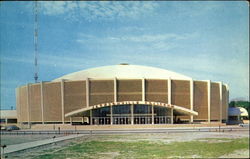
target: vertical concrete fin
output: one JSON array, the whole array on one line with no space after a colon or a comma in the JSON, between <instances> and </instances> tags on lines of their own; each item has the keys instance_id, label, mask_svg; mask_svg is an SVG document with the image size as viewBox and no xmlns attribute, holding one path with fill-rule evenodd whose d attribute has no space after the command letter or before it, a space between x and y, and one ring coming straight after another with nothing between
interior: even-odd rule
<instances>
[{"instance_id":1,"label":"vertical concrete fin","mask_svg":"<svg viewBox=\"0 0 250 159\"><path fill-rule=\"evenodd\" d=\"M142 101L145 102L145 78L142 78Z\"/></svg>"},{"instance_id":2,"label":"vertical concrete fin","mask_svg":"<svg viewBox=\"0 0 250 159\"><path fill-rule=\"evenodd\" d=\"M117 80L115 76L114 81L114 102L117 102Z\"/></svg>"},{"instance_id":3,"label":"vertical concrete fin","mask_svg":"<svg viewBox=\"0 0 250 159\"><path fill-rule=\"evenodd\" d=\"M193 107L194 101L193 103L194 97L194 83L192 78L190 81L190 108L193 112ZM190 118L190 122L193 122L193 115L191 115Z\"/></svg>"},{"instance_id":4,"label":"vertical concrete fin","mask_svg":"<svg viewBox=\"0 0 250 159\"><path fill-rule=\"evenodd\" d=\"M154 107L153 103L151 107L152 111L151 109L152 113L152 124L154 124Z\"/></svg>"},{"instance_id":5,"label":"vertical concrete fin","mask_svg":"<svg viewBox=\"0 0 250 159\"><path fill-rule=\"evenodd\" d=\"M92 114L93 116L92 112L92 108L90 111L90 125L93 125L92 120Z\"/></svg>"},{"instance_id":6,"label":"vertical concrete fin","mask_svg":"<svg viewBox=\"0 0 250 159\"><path fill-rule=\"evenodd\" d=\"M207 85L208 97L207 101L208 99L208 121L210 124L211 116L210 118L211 114L211 81L209 80L207 80Z\"/></svg>"},{"instance_id":7,"label":"vertical concrete fin","mask_svg":"<svg viewBox=\"0 0 250 159\"><path fill-rule=\"evenodd\" d=\"M16 104L17 118L17 123L19 123L20 119L20 104L19 100L20 96L19 94L19 90L18 89L20 88L16 88L15 90L16 96Z\"/></svg>"},{"instance_id":8,"label":"vertical concrete fin","mask_svg":"<svg viewBox=\"0 0 250 159\"><path fill-rule=\"evenodd\" d=\"M89 107L89 98L90 100L89 95L89 78L86 78L86 107Z\"/></svg>"},{"instance_id":9,"label":"vertical concrete fin","mask_svg":"<svg viewBox=\"0 0 250 159\"><path fill-rule=\"evenodd\" d=\"M61 105L62 109L61 107L62 111L62 122L64 125L65 121L64 113L65 115L64 110L64 79L62 79L61 82Z\"/></svg>"},{"instance_id":10,"label":"vertical concrete fin","mask_svg":"<svg viewBox=\"0 0 250 159\"><path fill-rule=\"evenodd\" d=\"M228 114L229 100L229 87L226 83L225 85L226 87L226 122L228 122Z\"/></svg>"},{"instance_id":11,"label":"vertical concrete fin","mask_svg":"<svg viewBox=\"0 0 250 159\"><path fill-rule=\"evenodd\" d=\"M31 119L31 112L30 99L30 84L27 84L27 102L28 110L27 108L28 114L28 122L30 125Z\"/></svg>"},{"instance_id":12,"label":"vertical concrete fin","mask_svg":"<svg viewBox=\"0 0 250 159\"><path fill-rule=\"evenodd\" d=\"M168 81L168 104L172 105L170 104L172 103L171 100L172 93L171 90L171 78L169 76Z\"/></svg>"},{"instance_id":13,"label":"vertical concrete fin","mask_svg":"<svg viewBox=\"0 0 250 159\"><path fill-rule=\"evenodd\" d=\"M113 125L113 106L111 104L110 109L110 124Z\"/></svg>"},{"instance_id":14,"label":"vertical concrete fin","mask_svg":"<svg viewBox=\"0 0 250 159\"><path fill-rule=\"evenodd\" d=\"M131 125L134 125L134 106L135 105L131 104Z\"/></svg>"},{"instance_id":15,"label":"vertical concrete fin","mask_svg":"<svg viewBox=\"0 0 250 159\"><path fill-rule=\"evenodd\" d=\"M219 104L220 110L220 122L222 122L222 82L219 82L219 97L220 101L219 103L220 105Z\"/></svg>"},{"instance_id":16,"label":"vertical concrete fin","mask_svg":"<svg viewBox=\"0 0 250 159\"><path fill-rule=\"evenodd\" d=\"M41 97L41 110L42 124L44 124L44 95L43 91L44 87L44 82L41 81L40 84L40 89L41 93L40 91Z\"/></svg>"},{"instance_id":17,"label":"vertical concrete fin","mask_svg":"<svg viewBox=\"0 0 250 159\"><path fill-rule=\"evenodd\" d=\"M174 121L173 117L174 113L173 115L173 107L171 107L171 124L175 123L174 122L173 119Z\"/></svg>"}]
</instances>

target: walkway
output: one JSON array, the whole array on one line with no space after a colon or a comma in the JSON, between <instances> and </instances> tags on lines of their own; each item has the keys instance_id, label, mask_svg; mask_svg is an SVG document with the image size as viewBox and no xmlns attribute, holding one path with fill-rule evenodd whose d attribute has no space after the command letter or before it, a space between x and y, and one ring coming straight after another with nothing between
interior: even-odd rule
<instances>
[{"instance_id":1,"label":"walkway","mask_svg":"<svg viewBox=\"0 0 250 159\"><path fill-rule=\"evenodd\" d=\"M31 142L24 143L13 145L9 145L4 149L4 153L6 154L15 152L25 150L27 149L36 147L49 144L65 140L72 139L78 137L84 136L86 134L74 134L76 135L71 135L67 136L59 137L52 139L48 139L42 140Z\"/></svg>"}]
</instances>

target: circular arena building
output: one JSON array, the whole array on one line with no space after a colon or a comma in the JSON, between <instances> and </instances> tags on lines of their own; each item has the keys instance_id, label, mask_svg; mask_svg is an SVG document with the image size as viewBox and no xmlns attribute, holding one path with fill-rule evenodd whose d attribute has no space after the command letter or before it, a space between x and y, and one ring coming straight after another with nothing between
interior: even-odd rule
<instances>
[{"instance_id":1,"label":"circular arena building","mask_svg":"<svg viewBox=\"0 0 250 159\"><path fill-rule=\"evenodd\" d=\"M18 123L26 124L35 123L39 124L60 123L68 124L77 123L97 125L147 124L167 124L180 123L209 122L213 121L222 122L227 122L228 97L229 93L228 86L220 82L212 82L209 80L194 80L190 77L163 69L151 67L125 64L116 65L93 68L69 74L53 80L49 82L44 82L29 84L16 88L16 103Z\"/></svg>"}]
</instances>

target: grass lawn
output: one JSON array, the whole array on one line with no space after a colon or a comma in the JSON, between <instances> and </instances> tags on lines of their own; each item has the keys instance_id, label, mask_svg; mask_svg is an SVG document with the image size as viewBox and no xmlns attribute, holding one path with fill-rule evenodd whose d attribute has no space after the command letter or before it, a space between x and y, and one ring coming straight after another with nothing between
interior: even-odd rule
<instances>
[{"instance_id":1,"label":"grass lawn","mask_svg":"<svg viewBox=\"0 0 250 159\"><path fill-rule=\"evenodd\" d=\"M61 149L57 149L49 151L45 151L34 158L41 159L52 159L50 158L62 159L95 158L165 158L169 157L173 158L186 157L184 158L196 157L209 158L213 157L217 157L234 152L236 150L245 150L249 148L249 138L230 139L220 138L208 138L204 139L185 142L174 142L168 143L144 141L124 141L106 140L102 137L100 138L90 138L86 140L79 141Z\"/></svg>"}]
</instances>

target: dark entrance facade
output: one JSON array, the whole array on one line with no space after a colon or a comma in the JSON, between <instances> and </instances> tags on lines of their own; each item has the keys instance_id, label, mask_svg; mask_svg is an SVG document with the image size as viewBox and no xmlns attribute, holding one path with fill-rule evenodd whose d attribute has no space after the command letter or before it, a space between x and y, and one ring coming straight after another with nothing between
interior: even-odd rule
<instances>
[{"instance_id":1,"label":"dark entrance facade","mask_svg":"<svg viewBox=\"0 0 250 159\"><path fill-rule=\"evenodd\" d=\"M89 117L90 125L113 125L144 124L169 124L173 123L173 113L171 109L166 107L149 105L139 104L129 104L125 105L120 105L110 106L89 110L87 113Z\"/></svg>"}]
</instances>

